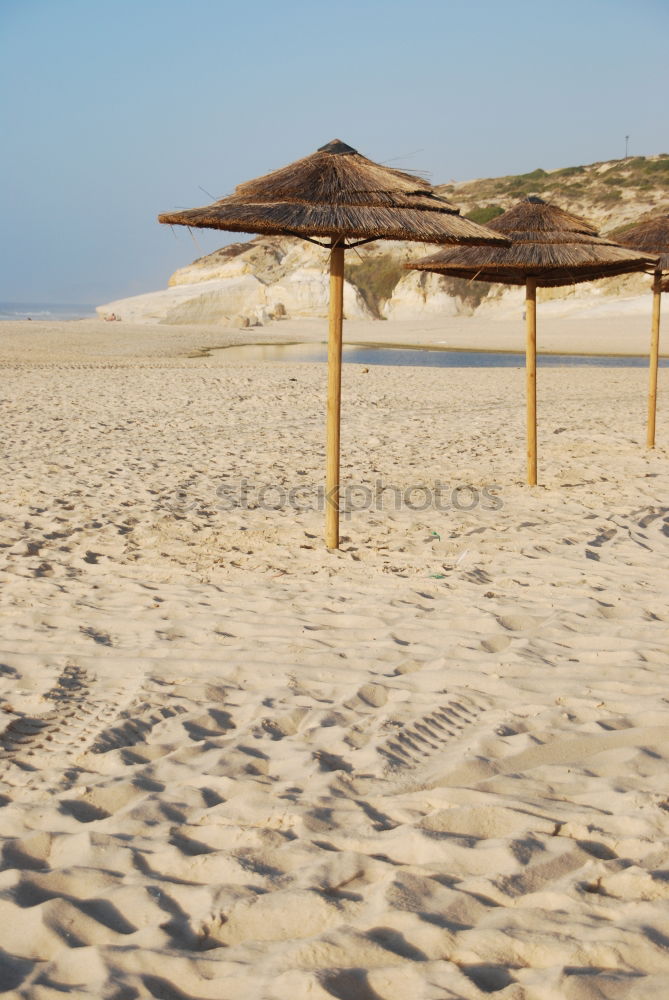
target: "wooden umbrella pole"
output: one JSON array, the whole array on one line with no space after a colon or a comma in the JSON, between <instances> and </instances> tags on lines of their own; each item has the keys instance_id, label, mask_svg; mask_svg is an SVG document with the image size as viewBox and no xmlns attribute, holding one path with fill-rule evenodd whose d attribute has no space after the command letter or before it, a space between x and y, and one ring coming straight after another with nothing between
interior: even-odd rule
<instances>
[{"instance_id":1,"label":"wooden umbrella pole","mask_svg":"<svg viewBox=\"0 0 669 1000\"><path fill-rule=\"evenodd\" d=\"M658 363L659 351L660 315L661 292L660 288L662 275L660 270L656 270L653 283L653 298L651 332L648 411L647 436L647 447L651 448L655 446L656 406L657 396Z\"/></svg>"},{"instance_id":2,"label":"wooden umbrella pole","mask_svg":"<svg viewBox=\"0 0 669 1000\"><path fill-rule=\"evenodd\" d=\"M327 435L326 442L326 495L325 542L328 549L337 549L339 545L339 499L340 441L341 376L344 266L344 247L342 242L333 238L330 255L330 294L329 317L328 367Z\"/></svg>"},{"instance_id":3,"label":"wooden umbrella pole","mask_svg":"<svg viewBox=\"0 0 669 1000\"><path fill-rule=\"evenodd\" d=\"M537 485L537 433L536 408L536 278L527 277L526 282L526 386L527 408L527 481L529 485Z\"/></svg>"}]
</instances>

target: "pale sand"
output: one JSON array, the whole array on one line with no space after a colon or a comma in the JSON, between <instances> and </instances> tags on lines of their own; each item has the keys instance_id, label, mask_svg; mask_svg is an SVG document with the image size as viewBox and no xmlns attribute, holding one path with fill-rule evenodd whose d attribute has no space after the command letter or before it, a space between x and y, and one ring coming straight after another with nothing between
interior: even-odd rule
<instances>
[{"instance_id":1,"label":"pale sand","mask_svg":"<svg viewBox=\"0 0 669 1000\"><path fill-rule=\"evenodd\" d=\"M434 488L435 483L472 485L481 501L473 510L364 510L346 519L341 552L323 551L320 512L239 508L239 480L247 478L250 502L260 486L319 485L323 461L324 367L313 365L225 364L224 351L203 359L178 359L203 340L203 332L104 325L63 324L55 334L2 326L3 484L0 514L2 629L0 671L5 711L0 797L0 990L13 997L338 1000L566 1000L665 1000L669 981L668 604L669 372L661 370L657 451L644 449L645 370L546 369L539 377L540 488L524 487L523 372L519 369L344 368L343 478L347 484ZM29 363L14 363L23 343Z\"/></svg>"},{"instance_id":2,"label":"pale sand","mask_svg":"<svg viewBox=\"0 0 669 1000\"><path fill-rule=\"evenodd\" d=\"M0 360L42 362L55 360L84 362L130 358L169 358L185 356L228 345L255 343L323 342L327 340L327 319L314 318L276 321L265 326L243 330L214 325L194 325L184 326L111 322L94 319L71 322L0 322ZM525 351L525 325L520 311L515 319L488 319L483 317L388 321L350 320L345 323L344 338L346 343L418 346L490 351ZM538 351L550 353L608 355L648 355L650 338L650 295L647 315L580 318L551 316L550 311L554 303L548 302L538 308L537 331ZM661 340L661 356L669 356L668 336Z\"/></svg>"}]
</instances>

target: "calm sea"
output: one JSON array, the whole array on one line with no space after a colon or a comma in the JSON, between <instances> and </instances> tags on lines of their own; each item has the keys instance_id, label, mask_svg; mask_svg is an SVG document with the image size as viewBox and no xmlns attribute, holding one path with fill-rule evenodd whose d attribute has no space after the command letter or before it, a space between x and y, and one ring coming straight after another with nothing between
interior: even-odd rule
<instances>
[{"instance_id":1,"label":"calm sea","mask_svg":"<svg viewBox=\"0 0 669 1000\"><path fill-rule=\"evenodd\" d=\"M43 321L53 320L64 321L92 317L96 315L95 306L87 304L22 303L7 302L0 302L0 320L25 320L29 319Z\"/></svg>"}]
</instances>

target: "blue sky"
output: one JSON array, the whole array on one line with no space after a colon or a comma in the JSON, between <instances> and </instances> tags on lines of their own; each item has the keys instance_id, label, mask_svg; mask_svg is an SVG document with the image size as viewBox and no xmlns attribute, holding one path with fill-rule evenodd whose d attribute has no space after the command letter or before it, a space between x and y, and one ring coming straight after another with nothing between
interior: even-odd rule
<instances>
[{"instance_id":1,"label":"blue sky","mask_svg":"<svg viewBox=\"0 0 669 1000\"><path fill-rule=\"evenodd\" d=\"M157 212L207 203L231 191L236 184L306 155L331 138L340 137L373 159L427 172L434 183L593 162L623 156L628 133L632 155L669 151L666 42L669 32L668 0L565 0L561 2L432 0L410 2L279 0L0 0L0 123L4 151L0 161L0 188L4 195L0 300L22 302L101 302L164 287L172 270L238 237L222 233L173 231L156 223Z\"/></svg>"}]
</instances>

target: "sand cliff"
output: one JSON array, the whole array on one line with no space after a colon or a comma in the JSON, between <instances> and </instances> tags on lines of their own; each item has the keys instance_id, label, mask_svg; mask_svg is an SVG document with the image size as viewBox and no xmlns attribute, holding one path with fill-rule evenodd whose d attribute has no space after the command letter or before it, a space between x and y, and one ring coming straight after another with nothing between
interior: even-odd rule
<instances>
[{"instance_id":1,"label":"sand cliff","mask_svg":"<svg viewBox=\"0 0 669 1000\"><path fill-rule=\"evenodd\" d=\"M177 270L170 278L167 289L107 303L97 308L100 315L114 314L127 321L175 324L206 322L231 327L259 326L286 315L292 318L326 316L328 299L328 250L291 237L258 237L228 245ZM484 222L510 206L532 191L590 219L604 232L613 232L646 214L669 208L669 158L663 155L547 171L539 170L523 175L439 186L439 190L476 221ZM480 309L487 318L507 318L519 310L519 293L511 288L406 272L405 263L434 249L426 245L381 241L348 254L344 300L345 313L348 319L373 318L403 320L437 316L445 318L467 316ZM624 299L623 314L645 311L648 281L642 274L553 290L543 296L552 300L551 313L568 315L593 308L596 315L611 312L606 303Z\"/></svg>"}]
</instances>

